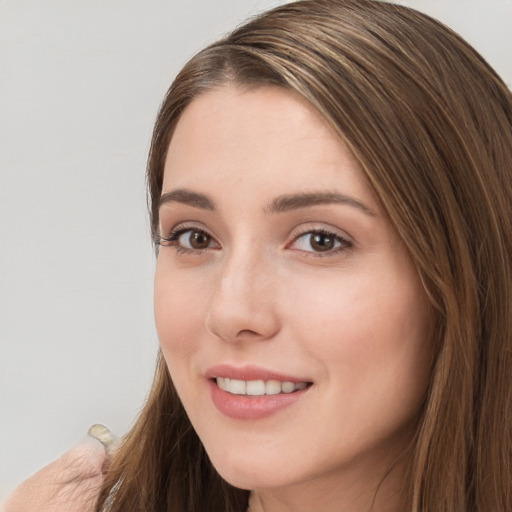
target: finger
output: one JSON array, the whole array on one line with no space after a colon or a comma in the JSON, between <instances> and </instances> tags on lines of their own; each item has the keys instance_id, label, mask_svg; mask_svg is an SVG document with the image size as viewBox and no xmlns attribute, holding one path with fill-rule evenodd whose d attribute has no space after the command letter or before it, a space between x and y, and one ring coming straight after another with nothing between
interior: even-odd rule
<instances>
[{"instance_id":1,"label":"finger","mask_svg":"<svg viewBox=\"0 0 512 512\"><path fill-rule=\"evenodd\" d=\"M118 440L107 427L101 424L94 424L89 428L88 435L93 437L102 443L107 453L107 456L111 455L117 448L119 443Z\"/></svg>"},{"instance_id":2,"label":"finger","mask_svg":"<svg viewBox=\"0 0 512 512\"><path fill-rule=\"evenodd\" d=\"M51 474L53 478L57 479L63 476L63 482L65 479L72 480L80 477L85 478L101 475L106 456L106 448L99 440L91 436L88 436L79 444L42 470Z\"/></svg>"},{"instance_id":3,"label":"finger","mask_svg":"<svg viewBox=\"0 0 512 512\"><path fill-rule=\"evenodd\" d=\"M4 507L4 512L93 512L97 495L103 480L102 470L106 455L105 446L95 438L88 436L84 441L52 463L45 467L19 486Z\"/></svg>"}]
</instances>

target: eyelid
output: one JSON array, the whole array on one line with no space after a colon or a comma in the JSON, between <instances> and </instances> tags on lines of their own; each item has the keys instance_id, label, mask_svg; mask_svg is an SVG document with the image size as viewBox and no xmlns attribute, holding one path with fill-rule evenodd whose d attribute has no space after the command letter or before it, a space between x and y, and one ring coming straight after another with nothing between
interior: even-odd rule
<instances>
[{"instance_id":1,"label":"eyelid","mask_svg":"<svg viewBox=\"0 0 512 512\"><path fill-rule=\"evenodd\" d=\"M345 231L326 223L320 222L308 222L298 226L291 231L289 238L293 241L299 237L305 234L312 233L321 233L332 234L354 245L356 243L353 237Z\"/></svg>"},{"instance_id":2,"label":"eyelid","mask_svg":"<svg viewBox=\"0 0 512 512\"><path fill-rule=\"evenodd\" d=\"M329 225L322 223L308 222L293 229L288 237L288 241L285 245L284 249L291 249L310 257L324 257L333 256L339 253L344 252L353 248L355 244L354 239L344 231ZM157 244L164 247L173 247L181 252L195 254L200 254L208 250L216 249L223 249L216 237L206 228L199 223L194 221L185 221L175 225L169 232L168 236L158 235L156 241ZM309 234L318 234L331 235L340 244L336 247L323 251L308 250L292 247L300 238ZM194 231L202 233L209 237L215 246L198 249L189 248L184 246L179 243L179 238L188 231Z\"/></svg>"},{"instance_id":3,"label":"eyelid","mask_svg":"<svg viewBox=\"0 0 512 512\"><path fill-rule=\"evenodd\" d=\"M313 223L309 223L306 225L302 225L294 229L290 235L290 242L287 243L285 248L299 251L308 257L323 257L334 256L337 254L353 249L355 245L354 239L343 231L343 232L339 229L325 224L321 225ZM332 235L341 245L330 250L324 251L308 251L301 249L293 249L292 245L298 241L302 237L309 234L319 234Z\"/></svg>"},{"instance_id":4,"label":"eyelid","mask_svg":"<svg viewBox=\"0 0 512 512\"><path fill-rule=\"evenodd\" d=\"M179 231L183 231L188 229L200 231L204 232L213 238L215 238L205 226L203 226L201 222L193 221L181 221L169 228L165 228L162 226L160 226L158 237L163 239L168 238Z\"/></svg>"},{"instance_id":5,"label":"eyelid","mask_svg":"<svg viewBox=\"0 0 512 512\"><path fill-rule=\"evenodd\" d=\"M157 235L156 243L161 246L166 247L174 247L184 252L197 254L207 250L220 248L220 245L215 236L212 235L209 230L201 226L194 222L181 222L172 228L165 236L161 234ZM208 236L218 247L210 247L203 249L190 249L177 243L179 238L188 231L193 231L202 233Z\"/></svg>"}]
</instances>

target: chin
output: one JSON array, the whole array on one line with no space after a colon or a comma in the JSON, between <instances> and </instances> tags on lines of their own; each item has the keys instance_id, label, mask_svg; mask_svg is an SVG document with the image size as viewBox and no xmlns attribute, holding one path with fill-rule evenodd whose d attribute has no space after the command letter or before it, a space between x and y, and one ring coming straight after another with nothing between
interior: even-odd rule
<instances>
[{"instance_id":1,"label":"chin","mask_svg":"<svg viewBox=\"0 0 512 512\"><path fill-rule=\"evenodd\" d=\"M217 470L221 477L227 482L234 487L245 490L263 489L267 489L279 487L286 485L290 483L282 483L274 478L269 478L262 475L260 470L258 470L258 475L253 472L240 473L228 469L227 471L221 471Z\"/></svg>"},{"instance_id":2,"label":"chin","mask_svg":"<svg viewBox=\"0 0 512 512\"><path fill-rule=\"evenodd\" d=\"M238 488L248 490L279 487L293 484L290 472L290 467L286 468L284 461L277 465L269 461L255 460L249 457L242 459L236 456L230 456L228 460L225 459L219 460L212 459L213 465L222 478L231 485Z\"/></svg>"}]
</instances>

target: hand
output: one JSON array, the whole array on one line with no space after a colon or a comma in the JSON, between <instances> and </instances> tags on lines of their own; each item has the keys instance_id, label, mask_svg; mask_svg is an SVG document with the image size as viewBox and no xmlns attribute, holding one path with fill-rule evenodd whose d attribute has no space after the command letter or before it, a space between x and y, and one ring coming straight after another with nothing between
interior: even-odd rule
<instances>
[{"instance_id":1,"label":"hand","mask_svg":"<svg viewBox=\"0 0 512 512\"><path fill-rule=\"evenodd\" d=\"M94 512L98 493L103 481L102 469L106 458L106 452L105 445L110 444L99 435L95 437L90 436L77 446L38 472L19 486L4 506L1 512ZM89 432L94 435L93 429L99 427L93 426ZM107 430L111 440L112 436Z\"/></svg>"}]
</instances>

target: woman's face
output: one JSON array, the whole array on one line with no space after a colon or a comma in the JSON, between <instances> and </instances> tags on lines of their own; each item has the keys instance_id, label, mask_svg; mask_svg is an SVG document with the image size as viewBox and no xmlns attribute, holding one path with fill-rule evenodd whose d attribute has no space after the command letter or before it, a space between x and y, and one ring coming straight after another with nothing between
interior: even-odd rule
<instances>
[{"instance_id":1,"label":"woman's face","mask_svg":"<svg viewBox=\"0 0 512 512\"><path fill-rule=\"evenodd\" d=\"M216 469L234 486L253 489L283 488L307 482L319 484L352 477L358 472L379 478L410 440L412 428L426 391L431 353L428 337L429 309L418 275L403 245L365 179L356 159L313 109L288 90L271 87L245 89L226 86L197 97L185 111L172 138L166 161L160 212L162 244L158 257L155 287L156 324L163 353L181 400Z\"/></svg>"}]
</instances>

